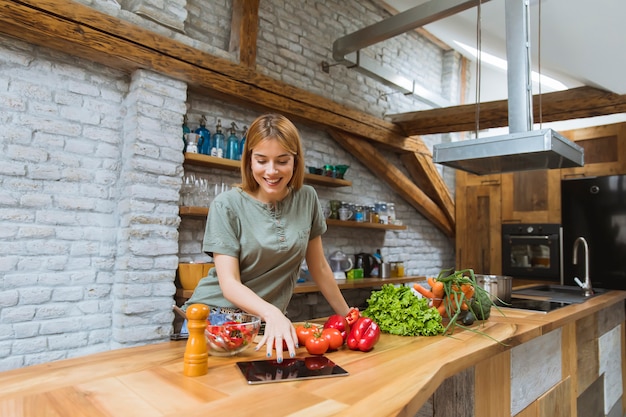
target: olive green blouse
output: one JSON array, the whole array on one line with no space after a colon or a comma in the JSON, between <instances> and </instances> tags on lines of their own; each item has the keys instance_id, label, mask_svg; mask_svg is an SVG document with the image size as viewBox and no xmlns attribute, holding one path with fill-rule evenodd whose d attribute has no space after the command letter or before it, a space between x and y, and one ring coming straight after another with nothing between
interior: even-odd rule
<instances>
[{"instance_id":1,"label":"olive green blouse","mask_svg":"<svg viewBox=\"0 0 626 417\"><path fill-rule=\"evenodd\" d=\"M210 207L202 249L211 256L215 253L224 254L238 258L242 283L246 285L261 297L284 312L291 298L307 248L309 240L325 233L327 227L320 202L314 188L304 184L300 190L291 192L281 201L274 205L263 203L255 199L238 187L216 196ZM196 302L215 307L236 307L223 297L217 278L216 269L212 268L207 276L200 281L191 298L186 302L185 307Z\"/></svg>"}]
</instances>

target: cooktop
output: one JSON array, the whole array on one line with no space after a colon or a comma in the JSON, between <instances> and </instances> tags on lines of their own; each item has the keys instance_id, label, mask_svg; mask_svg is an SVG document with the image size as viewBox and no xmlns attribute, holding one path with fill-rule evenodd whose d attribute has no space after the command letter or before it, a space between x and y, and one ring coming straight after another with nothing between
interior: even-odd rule
<instances>
[{"instance_id":1,"label":"cooktop","mask_svg":"<svg viewBox=\"0 0 626 417\"><path fill-rule=\"evenodd\" d=\"M519 298L512 298L510 303L506 307L514 308L519 309L529 310L546 313L569 305L568 303L549 301L529 299Z\"/></svg>"}]
</instances>

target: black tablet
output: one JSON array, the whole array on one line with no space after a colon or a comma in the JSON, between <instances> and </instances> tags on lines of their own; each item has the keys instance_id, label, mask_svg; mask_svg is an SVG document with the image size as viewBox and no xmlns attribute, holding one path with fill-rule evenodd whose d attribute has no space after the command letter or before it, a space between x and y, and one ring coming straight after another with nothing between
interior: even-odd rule
<instances>
[{"instance_id":1,"label":"black tablet","mask_svg":"<svg viewBox=\"0 0 626 417\"><path fill-rule=\"evenodd\" d=\"M249 384L256 384L292 381L306 379L323 378L350 375L347 371L336 364L325 356L313 356L302 358L284 359L282 364L275 360L260 360L241 362L236 363Z\"/></svg>"}]
</instances>

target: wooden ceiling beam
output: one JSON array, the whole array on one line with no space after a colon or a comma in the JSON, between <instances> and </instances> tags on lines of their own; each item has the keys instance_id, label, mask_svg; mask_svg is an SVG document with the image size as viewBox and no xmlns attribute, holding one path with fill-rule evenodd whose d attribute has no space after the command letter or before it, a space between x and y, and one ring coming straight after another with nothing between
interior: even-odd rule
<instances>
[{"instance_id":1,"label":"wooden ceiling beam","mask_svg":"<svg viewBox=\"0 0 626 417\"><path fill-rule=\"evenodd\" d=\"M262 111L276 111L303 123L319 127L342 130L399 151L431 153L419 137L408 137L395 124L362 112L346 107L320 96L263 75L248 67L202 51L119 18L107 15L85 5L69 1L60 2L52 0L0 0L0 33L106 65L110 67L131 71L137 69L148 69L187 82L191 90L196 89L214 97ZM251 7L245 6L241 18L243 24L248 19L245 15L253 12ZM251 46L245 46L249 52Z\"/></svg>"},{"instance_id":2,"label":"wooden ceiling beam","mask_svg":"<svg viewBox=\"0 0 626 417\"><path fill-rule=\"evenodd\" d=\"M450 224L455 225L455 203L450 191L443 180L431 158L419 153L403 153L400 158L413 181L428 197L434 201L443 212Z\"/></svg>"},{"instance_id":3,"label":"wooden ceiling beam","mask_svg":"<svg viewBox=\"0 0 626 417\"><path fill-rule=\"evenodd\" d=\"M231 32L229 44L229 52L239 52L239 60L240 64L252 69L256 68L256 44L257 46L259 0L233 0L232 7Z\"/></svg>"},{"instance_id":4,"label":"wooden ceiling beam","mask_svg":"<svg viewBox=\"0 0 626 417\"><path fill-rule=\"evenodd\" d=\"M384 181L408 203L449 237L455 237L455 224L450 219L449 206L446 212L409 178L391 162L384 158L376 148L352 135L345 132L334 130L329 130L329 134L347 151L351 154L379 178ZM415 162L422 162L432 158L420 159ZM429 177L425 181L432 182L433 178ZM454 204L450 211L454 214ZM425 172L432 172L426 168ZM436 177L440 178L437 172Z\"/></svg>"},{"instance_id":5,"label":"wooden ceiling beam","mask_svg":"<svg viewBox=\"0 0 626 417\"><path fill-rule=\"evenodd\" d=\"M553 122L591 117L626 112L626 95L621 95L590 87L581 87L573 89L533 96L534 121L539 123L541 115L541 122ZM475 131L477 105L471 104L436 109L389 115L388 118L402 128L406 135L422 135L440 133ZM479 128L484 129L508 126L508 100L488 102L479 104Z\"/></svg>"}]
</instances>

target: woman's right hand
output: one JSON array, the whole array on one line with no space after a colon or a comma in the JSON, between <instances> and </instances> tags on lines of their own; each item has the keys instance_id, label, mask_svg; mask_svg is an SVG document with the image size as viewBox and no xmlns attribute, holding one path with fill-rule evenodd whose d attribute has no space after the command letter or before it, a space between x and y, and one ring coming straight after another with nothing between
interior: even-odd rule
<instances>
[{"instance_id":1,"label":"woman's right hand","mask_svg":"<svg viewBox=\"0 0 626 417\"><path fill-rule=\"evenodd\" d=\"M255 350L260 350L265 344L266 348L266 357L272 358L272 350L276 349L276 359L280 364L283 359L284 348L286 348L290 358L295 356L295 350L298 346L297 337L295 328L289 319L281 312L277 309L275 312L265 315L265 328L264 333Z\"/></svg>"}]
</instances>

